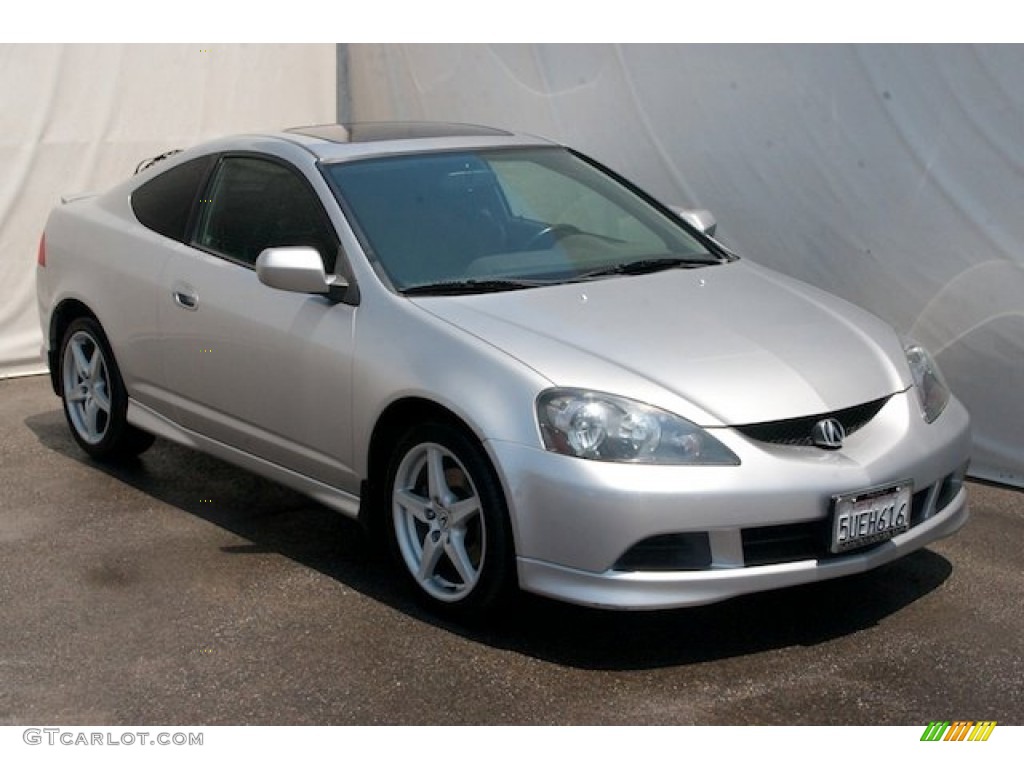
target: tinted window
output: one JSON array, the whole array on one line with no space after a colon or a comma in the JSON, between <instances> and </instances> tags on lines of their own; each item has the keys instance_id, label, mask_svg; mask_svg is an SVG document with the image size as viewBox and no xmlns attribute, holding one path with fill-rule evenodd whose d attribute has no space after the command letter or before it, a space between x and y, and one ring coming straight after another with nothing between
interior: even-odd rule
<instances>
[{"instance_id":1,"label":"tinted window","mask_svg":"<svg viewBox=\"0 0 1024 768\"><path fill-rule=\"evenodd\" d=\"M275 162L249 157L230 157L223 159L206 194L200 201L200 216L196 236L196 245L248 264L254 264L262 249L275 246L311 246L319 251L328 272L333 272L338 246L338 241L315 194L295 172Z\"/></svg>"},{"instance_id":2,"label":"tinted window","mask_svg":"<svg viewBox=\"0 0 1024 768\"><path fill-rule=\"evenodd\" d=\"M596 167L560 148L527 148L408 155L352 161L327 166L327 170L377 264L398 290L428 288L433 285L462 281L505 280L550 283L584 278L595 273L613 274L654 261L681 260L703 265L711 258L704 246L687 232L683 224Z\"/></svg>"},{"instance_id":3,"label":"tinted window","mask_svg":"<svg viewBox=\"0 0 1024 768\"><path fill-rule=\"evenodd\" d=\"M215 160L215 156L206 156L186 162L163 173L136 189L131 198L132 208L139 221L145 226L167 237L181 241L185 240L189 217L198 192Z\"/></svg>"}]
</instances>

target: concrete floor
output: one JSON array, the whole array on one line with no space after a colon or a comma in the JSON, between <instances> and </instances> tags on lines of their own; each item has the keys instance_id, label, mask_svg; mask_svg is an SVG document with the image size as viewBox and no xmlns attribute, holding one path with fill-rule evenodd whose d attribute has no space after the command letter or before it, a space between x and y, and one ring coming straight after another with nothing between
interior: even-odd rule
<instances>
[{"instance_id":1,"label":"concrete floor","mask_svg":"<svg viewBox=\"0 0 1024 768\"><path fill-rule=\"evenodd\" d=\"M1024 725L1024 493L972 483L972 520L959 535L873 573L834 582L757 595L697 609L647 614L604 613L528 597L487 629L445 624L422 611L400 587L388 565L366 545L356 525L288 490L161 440L137 462L111 469L88 460L72 441L45 377L0 381L0 725L301 724L923 724L936 719L988 719Z\"/></svg>"}]
</instances>

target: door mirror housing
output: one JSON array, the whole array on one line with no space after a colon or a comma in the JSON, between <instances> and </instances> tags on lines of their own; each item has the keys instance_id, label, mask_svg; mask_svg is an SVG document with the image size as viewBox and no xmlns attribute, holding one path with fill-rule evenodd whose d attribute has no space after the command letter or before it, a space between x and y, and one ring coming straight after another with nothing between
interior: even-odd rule
<instances>
[{"instance_id":1,"label":"door mirror housing","mask_svg":"<svg viewBox=\"0 0 1024 768\"><path fill-rule=\"evenodd\" d=\"M671 206L671 210L681 218L702 233L709 236L713 236L717 227L717 222L713 214L709 211L705 209L691 209L675 206Z\"/></svg>"},{"instance_id":2,"label":"door mirror housing","mask_svg":"<svg viewBox=\"0 0 1024 768\"><path fill-rule=\"evenodd\" d=\"M265 248L258 256L255 267L258 279L265 285L275 289L299 293L322 294L334 301L343 301L350 284L342 277L326 274L320 254L316 249L306 246Z\"/></svg>"}]
</instances>

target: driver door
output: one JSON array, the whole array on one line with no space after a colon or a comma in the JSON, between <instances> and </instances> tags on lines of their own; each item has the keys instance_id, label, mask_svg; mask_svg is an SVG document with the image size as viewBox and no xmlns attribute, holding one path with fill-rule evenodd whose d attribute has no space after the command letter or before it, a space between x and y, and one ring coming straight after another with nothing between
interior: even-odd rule
<instances>
[{"instance_id":1,"label":"driver door","mask_svg":"<svg viewBox=\"0 0 1024 768\"><path fill-rule=\"evenodd\" d=\"M351 493L358 492L358 481L352 470L351 412L352 344L356 307L329 302L325 297L272 289L258 281L253 263L266 247L304 245L318 249L329 274L333 272L339 242L315 192L297 170L277 160L255 155L222 156L201 201L191 245L179 249L167 262L162 275L158 314L163 344L164 377L175 407L175 418L183 427Z\"/></svg>"}]
</instances>

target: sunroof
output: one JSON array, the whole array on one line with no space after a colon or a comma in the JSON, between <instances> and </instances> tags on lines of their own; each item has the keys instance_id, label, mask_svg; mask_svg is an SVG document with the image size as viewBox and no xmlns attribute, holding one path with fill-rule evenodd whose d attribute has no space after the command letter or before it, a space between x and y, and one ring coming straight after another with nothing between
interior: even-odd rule
<instances>
[{"instance_id":1,"label":"sunroof","mask_svg":"<svg viewBox=\"0 0 1024 768\"><path fill-rule=\"evenodd\" d=\"M293 128L287 131L339 143L344 143L468 136L510 136L509 132L488 127L455 123L407 122L367 122L347 124L332 124Z\"/></svg>"}]
</instances>

